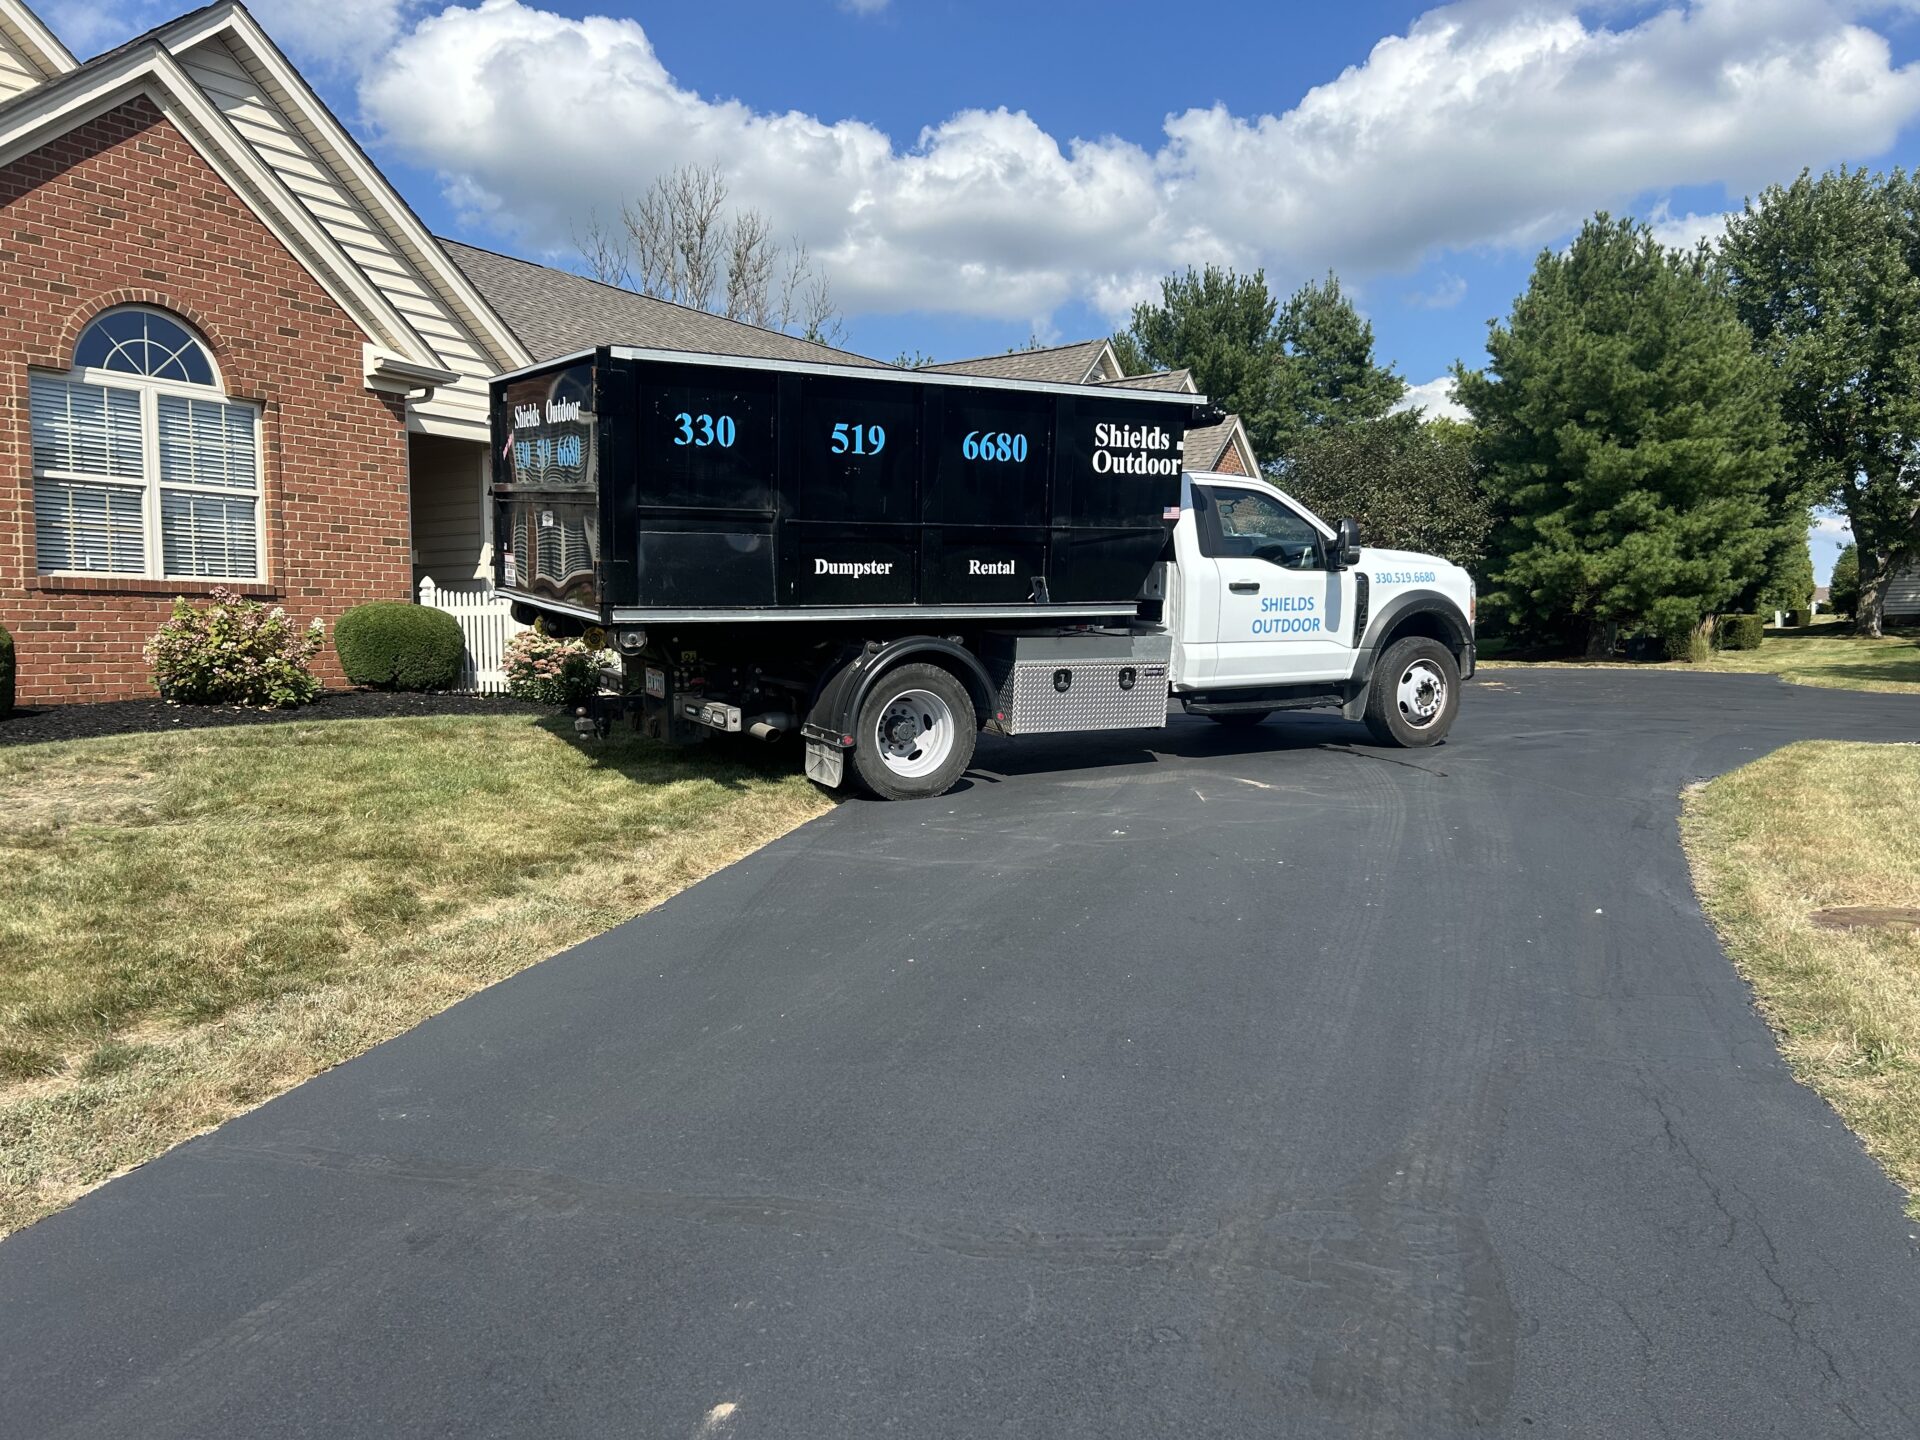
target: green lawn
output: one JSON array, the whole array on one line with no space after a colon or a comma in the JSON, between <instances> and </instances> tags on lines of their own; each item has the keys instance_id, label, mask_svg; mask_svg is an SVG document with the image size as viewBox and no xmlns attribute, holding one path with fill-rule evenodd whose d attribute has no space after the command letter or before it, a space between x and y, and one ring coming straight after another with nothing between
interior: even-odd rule
<instances>
[{"instance_id":1,"label":"green lawn","mask_svg":"<svg viewBox=\"0 0 1920 1440\"><path fill-rule=\"evenodd\" d=\"M0 1235L29 1222L101 1180L401 1031L474 990L632 916L825 809L829 802L794 772L792 756L741 749L677 751L630 738L582 749L557 722L518 717L452 717L379 721L333 720L0 748L8 821L0 833Z\"/></svg>"},{"instance_id":2,"label":"green lawn","mask_svg":"<svg viewBox=\"0 0 1920 1440\"><path fill-rule=\"evenodd\" d=\"M1790 746L1688 793L1682 824L1697 889L1736 966L1753 986L1760 1009L1779 1033L1783 1052L1799 1077L1826 1097L1913 1199L1909 1211L1920 1221L1920 932L1885 929L1830 930L1814 927L1810 914L1828 906L1920 906L1920 746L1812 742Z\"/></svg>"},{"instance_id":3,"label":"green lawn","mask_svg":"<svg viewBox=\"0 0 1920 1440\"><path fill-rule=\"evenodd\" d=\"M1503 657L1497 642L1488 642L1483 663L1487 669L1562 666L1773 674L1790 683L1845 689L1897 693L1920 693L1920 635L1898 634L1875 639L1854 637L1843 623L1827 622L1796 630L1768 630L1760 648L1748 651L1715 651L1707 663L1697 666L1685 661L1641 663L1579 660L1523 661Z\"/></svg>"}]
</instances>

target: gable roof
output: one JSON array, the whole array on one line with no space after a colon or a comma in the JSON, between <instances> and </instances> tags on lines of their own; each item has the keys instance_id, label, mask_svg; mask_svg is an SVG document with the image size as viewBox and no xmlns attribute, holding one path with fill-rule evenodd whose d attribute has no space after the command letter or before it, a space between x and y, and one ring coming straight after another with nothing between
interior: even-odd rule
<instances>
[{"instance_id":1,"label":"gable roof","mask_svg":"<svg viewBox=\"0 0 1920 1440\"><path fill-rule=\"evenodd\" d=\"M0 93L12 95L77 68L79 62L52 31L20 0L0 0Z\"/></svg>"},{"instance_id":2,"label":"gable roof","mask_svg":"<svg viewBox=\"0 0 1920 1440\"><path fill-rule=\"evenodd\" d=\"M614 343L664 349L760 358L877 366L883 363L844 350L651 297L617 286L438 236L438 243L512 330L534 362Z\"/></svg>"},{"instance_id":3,"label":"gable roof","mask_svg":"<svg viewBox=\"0 0 1920 1440\"><path fill-rule=\"evenodd\" d=\"M1253 478L1261 475L1261 467L1252 447L1243 422L1238 414L1229 414L1221 421L1213 425L1187 429L1183 443L1183 468L1189 471L1215 471L1230 451L1237 451L1243 473Z\"/></svg>"},{"instance_id":4,"label":"gable roof","mask_svg":"<svg viewBox=\"0 0 1920 1440\"><path fill-rule=\"evenodd\" d=\"M197 10L137 37L0 104L0 166L131 100L144 97L152 104L370 338L416 361L431 361L434 356L366 276L355 268L185 71L169 45L180 32L239 10L231 0Z\"/></svg>"},{"instance_id":5,"label":"gable roof","mask_svg":"<svg viewBox=\"0 0 1920 1440\"><path fill-rule=\"evenodd\" d=\"M1104 382L1110 374L1117 378L1120 368L1112 356L1108 340L1101 338L1064 345L927 365L919 368L932 373L966 374L1031 381L1075 384Z\"/></svg>"},{"instance_id":6,"label":"gable roof","mask_svg":"<svg viewBox=\"0 0 1920 1440\"><path fill-rule=\"evenodd\" d=\"M1198 388L1192 378L1190 370L1182 368L1177 370L1153 372L1111 380L1105 382L1109 387L1184 393L1198 393Z\"/></svg>"},{"instance_id":7,"label":"gable roof","mask_svg":"<svg viewBox=\"0 0 1920 1440\"><path fill-rule=\"evenodd\" d=\"M501 317L491 308L347 131L237 0L220 0L193 10L0 104L0 164L136 96L147 96L368 336L368 376L396 358L402 368L454 377L408 405L410 428L485 433L487 376L532 359ZM25 8L18 0L0 0L0 24Z\"/></svg>"}]
</instances>

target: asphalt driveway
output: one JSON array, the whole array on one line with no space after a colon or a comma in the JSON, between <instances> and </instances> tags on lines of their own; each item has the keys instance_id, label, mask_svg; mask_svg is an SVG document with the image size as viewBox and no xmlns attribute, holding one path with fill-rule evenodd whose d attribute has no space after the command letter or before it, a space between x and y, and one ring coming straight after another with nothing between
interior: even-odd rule
<instances>
[{"instance_id":1,"label":"asphalt driveway","mask_svg":"<svg viewBox=\"0 0 1920 1440\"><path fill-rule=\"evenodd\" d=\"M1767 677L1506 671L1471 687L1453 742L1430 753L1381 752L1336 718L1277 720L1248 735L1181 718L1164 735L988 743L965 791L922 805L849 804L638 921L534 969L116 1183L0 1246L0 1435L37 1436L1050 1437L1920 1435L1920 1250L1898 1194L1819 1099L1793 1083L1696 907L1675 834L1679 789L1801 736L1920 740L1920 701L1786 687Z\"/></svg>"}]
</instances>

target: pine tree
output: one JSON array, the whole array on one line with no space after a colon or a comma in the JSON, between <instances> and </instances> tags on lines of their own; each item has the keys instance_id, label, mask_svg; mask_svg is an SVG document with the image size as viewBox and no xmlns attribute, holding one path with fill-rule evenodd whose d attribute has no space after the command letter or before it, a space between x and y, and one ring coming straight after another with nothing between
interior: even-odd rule
<instances>
[{"instance_id":1,"label":"pine tree","mask_svg":"<svg viewBox=\"0 0 1920 1440\"><path fill-rule=\"evenodd\" d=\"M1309 281L1293 294L1279 313L1276 329L1287 360L1281 368L1281 428L1276 440L1283 452L1309 433L1383 417L1406 391L1405 383L1389 369L1375 364L1373 330L1343 293L1338 278L1330 271L1324 284Z\"/></svg>"},{"instance_id":2,"label":"pine tree","mask_svg":"<svg viewBox=\"0 0 1920 1440\"><path fill-rule=\"evenodd\" d=\"M1385 415L1406 390L1402 379L1374 363L1372 329L1344 295L1336 276L1302 286L1282 307L1277 305L1260 270L1248 277L1212 265L1163 279L1161 301L1135 306L1129 326L1111 338L1125 373L1187 368L1199 389L1225 410L1241 415L1256 455L1271 463L1306 436L1328 428Z\"/></svg>"},{"instance_id":3,"label":"pine tree","mask_svg":"<svg viewBox=\"0 0 1920 1440\"><path fill-rule=\"evenodd\" d=\"M1281 354L1275 330L1276 303L1260 270L1248 277L1209 264L1203 271L1189 270L1163 279L1160 302L1136 305L1128 327L1111 338L1125 374L1188 368L1198 389L1224 410L1240 414L1257 455L1277 454L1277 367Z\"/></svg>"},{"instance_id":4,"label":"pine tree","mask_svg":"<svg viewBox=\"0 0 1920 1440\"><path fill-rule=\"evenodd\" d=\"M1488 372L1457 370L1458 396L1479 425L1486 488L1496 515L1487 599L1524 633L1585 641L1589 653L1608 653L1621 626L1644 625L1672 637L1721 611L1765 576L1770 553L1792 519L1776 500L1786 463L1776 381L1702 257L1663 250L1645 226L1600 215L1588 222L1566 252L1543 251L1508 321L1490 327Z\"/></svg>"}]
</instances>

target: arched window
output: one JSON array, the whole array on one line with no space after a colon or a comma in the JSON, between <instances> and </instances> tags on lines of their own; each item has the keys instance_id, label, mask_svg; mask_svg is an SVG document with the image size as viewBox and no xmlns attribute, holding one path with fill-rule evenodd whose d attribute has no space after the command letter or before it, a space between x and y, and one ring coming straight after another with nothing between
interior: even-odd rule
<instances>
[{"instance_id":1,"label":"arched window","mask_svg":"<svg viewBox=\"0 0 1920 1440\"><path fill-rule=\"evenodd\" d=\"M75 345L73 370L64 375L29 374L38 569L43 573L132 575L161 579L256 579L261 577L259 423L255 407L227 400L211 354L179 319L158 310L129 307L108 311L90 323Z\"/></svg>"}]
</instances>

